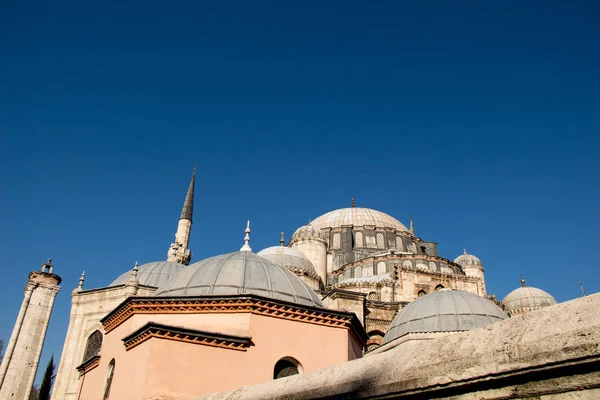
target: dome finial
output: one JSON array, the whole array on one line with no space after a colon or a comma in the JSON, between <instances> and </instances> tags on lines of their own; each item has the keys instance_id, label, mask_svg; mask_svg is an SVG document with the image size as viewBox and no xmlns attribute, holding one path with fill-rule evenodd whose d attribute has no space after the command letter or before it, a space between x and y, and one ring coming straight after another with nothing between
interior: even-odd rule
<instances>
[{"instance_id":1,"label":"dome finial","mask_svg":"<svg viewBox=\"0 0 600 400\"><path fill-rule=\"evenodd\" d=\"M250 226L250 222L248 219L247 224L247 226L245 230L244 244L241 248L240 251L251 252L252 250L250 246L249 247L250 237L249 233L250 234L251 233Z\"/></svg>"},{"instance_id":2,"label":"dome finial","mask_svg":"<svg viewBox=\"0 0 600 400\"><path fill-rule=\"evenodd\" d=\"M139 267L137 259L134 265L134 268L132 270L132 277L137 279Z\"/></svg>"},{"instance_id":3,"label":"dome finial","mask_svg":"<svg viewBox=\"0 0 600 400\"><path fill-rule=\"evenodd\" d=\"M409 214L410 222L410 228L409 228L411 233L414 235L415 235L415 232L413 220L412 213Z\"/></svg>"},{"instance_id":4,"label":"dome finial","mask_svg":"<svg viewBox=\"0 0 600 400\"><path fill-rule=\"evenodd\" d=\"M285 241L284 236L284 232L279 232L281 233L280 242L280 246L282 246L283 248Z\"/></svg>"},{"instance_id":5,"label":"dome finial","mask_svg":"<svg viewBox=\"0 0 600 400\"><path fill-rule=\"evenodd\" d=\"M466 248L463 249L463 254L465 255L469 254L466 252Z\"/></svg>"},{"instance_id":6,"label":"dome finial","mask_svg":"<svg viewBox=\"0 0 600 400\"><path fill-rule=\"evenodd\" d=\"M354 195L351 199L351 208L355 208L355 200Z\"/></svg>"},{"instance_id":7,"label":"dome finial","mask_svg":"<svg viewBox=\"0 0 600 400\"><path fill-rule=\"evenodd\" d=\"M524 277L525 276L521 275L521 286L524 287L526 286Z\"/></svg>"}]
</instances>

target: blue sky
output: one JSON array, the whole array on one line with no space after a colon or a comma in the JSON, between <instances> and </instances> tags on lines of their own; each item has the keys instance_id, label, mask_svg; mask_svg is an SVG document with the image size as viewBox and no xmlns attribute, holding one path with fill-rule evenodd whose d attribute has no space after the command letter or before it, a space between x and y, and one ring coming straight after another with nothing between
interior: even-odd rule
<instances>
[{"instance_id":1,"label":"blue sky","mask_svg":"<svg viewBox=\"0 0 600 400\"><path fill-rule=\"evenodd\" d=\"M0 243L4 284L0 336L7 342L21 302L28 273L51 256L64 287L58 295L41 362L43 367L52 353L59 358L69 318L70 293L85 268L86 288L103 287L134 264L166 259L194 163L199 167L191 245L194 260L240 249L246 218L252 221L252 246L255 251L278 243L280 230L289 238L295 229L329 210L348 206L353 195L358 206L380 209L407 224L412 211L418 236L439 243L440 255L453 259L465 249L483 259L488 289L500 299L519 285L520 276L564 301L580 296L580 280L588 292L600 291L597 249L600 195L600 32L598 3L590 1L466 2L211 2L40 2L4 1L0 18Z\"/></svg>"}]
</instances>

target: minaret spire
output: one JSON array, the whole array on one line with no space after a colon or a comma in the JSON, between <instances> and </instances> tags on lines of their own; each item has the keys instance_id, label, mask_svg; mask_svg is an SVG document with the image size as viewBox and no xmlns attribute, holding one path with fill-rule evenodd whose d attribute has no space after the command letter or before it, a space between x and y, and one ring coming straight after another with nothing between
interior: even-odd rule
<instances>
[{"instance_id":1,"label":"minaret spire","mask_svg":"<svg viewBox=\"0 0 600 400\"><path fill-rule=\"evenodd\" d=\"M181 215L179 221L174 243L172 243L169 249L167 261L175 262L188 265L191 259L192 252L188 248L191 230L193 213L194 194L196 173L196 166L194 165L193 173L185 199Z\"/></svg>"},{"instance_id":2,"label":"minaret spire","mask_svg":"<svg viewBox=\"0 0 600 400\"><path fill-rule=\"evenodd\" d=\"M284 232L279 232L281 233L280 242L280 246L282 246L283 247L285 243L284 234Z\"/></svg>"},{"instance_id":3,"label":"minaret spire","mask_svg":"<svg viewBox=\"0 0 600 400\"><path fill-rule=\"evenodd\" d=\"M415 232L413 220L412 213L410 213L410 231L414 236L415 234Z\"/></svg>"}]
</instances>

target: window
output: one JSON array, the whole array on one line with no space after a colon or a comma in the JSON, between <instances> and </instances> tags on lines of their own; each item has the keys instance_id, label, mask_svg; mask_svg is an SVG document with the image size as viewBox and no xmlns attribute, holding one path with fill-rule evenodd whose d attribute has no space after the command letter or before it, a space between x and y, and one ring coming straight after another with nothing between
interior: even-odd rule
<instances>
[{"instance_id":1,"label":"window","mask_svg":"<svg viewBox=\"0 0 600 400\"><path fill-rule=\"evenodd\" d=\"M437 291L441 290L439 289L444 289L444 286L440 284L438 284L435 288L434 290Z\"/></svg>"},{"instance_id":2,"label":"window","mask_svg":"<svg viewBox=\"0 0 600 400\"><path fill-rule=\"evenodd\" d=\"M341 246L340 235L339 233L334 233L333 238L333 244L332 248L335 249L340 249Z\"/></svg>"},{"instance_id":3,"label":"window","mask_svg":"<svg viewBox=\"0 0 600 400\"><path fill-rule=\"evenodd\" d=\"M355 247L363 247L363 236L362 232L357 232L355 235Z\"/></svg>"},{"instance_id":4,"label":"window","mask_svg":"<svg viewBox=\"0 0 600 400\"><path fill-rule=\"evenodd\" d=\"M384 237L383 233L377 233L376 236L377 248L382 249L386 248L385 247L385 244Z\"/></svg>"},{"instance_id":5,"label":"window","mask_svg":"<svg viewBox=\"0 0 600 400\"><path fill-rule=\"evenodd\" d=\"M377 300L378 298L378 297L376 292L370 292L367 297L368 300Z\"/></svg>"},{"instance_id":6,"label":"window","mask_svg":"<svg viewBox=\"0 0 600 400\"><path fill-rule=\"evenodd\" d=\"M420 290L418 293L418 297L420 297L427 294L424 290Z\"/></svg>"},{"instance_id":7,"label":"window","mask_svg":"<svg viewBox=\"0 0 600 400\"><path fill-rule=\"evenodd\" d=\"M107 369L106 381L105 386L103 399L107 399L109 398L111 386L114 374L115 364L115 359L113 358L110 362Z\"/></svg>"},{"instance_id":8,"label":"window","mask_svg":"<svg viewBox=\"0 0 600 400\"><path fill-rule=\"evenodd\" d=\"M382 262L378 262L377 267L377 275L382 275L386 273L386 266L385 262L381 261Z\"/></svg>"},{"instance_id":9,"label":"window","mask_svg":"<svg viewBox=\"0 0 600 400\"><path fill-rule=\"evenodd\" d=\"M84 353L83 359L83 363L99 353L102 345L103 337L102 333L100 331L96 330L88 337Z\"/></svg>"},{"instance_id":10,"label":"window","mask_svg":"<svg viewBox=\"0 0 600 400\"><path fill-rule=\"evenodd\" d=\"M302 372L301 366L299 362L293 358L289 357L281 358L275 365L274 370L274 379L278 379L298 374Z\"/></svg>"}]
</instances>

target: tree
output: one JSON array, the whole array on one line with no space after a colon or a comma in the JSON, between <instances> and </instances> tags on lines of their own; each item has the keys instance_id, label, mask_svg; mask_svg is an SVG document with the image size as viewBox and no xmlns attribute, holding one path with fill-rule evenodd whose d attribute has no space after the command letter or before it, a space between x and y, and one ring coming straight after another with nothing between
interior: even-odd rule
<instances>
[{"instance_id":1,"label":"tree","mask_svg":"<svg viewBox=\"0 0 600 400\"><path fill-rule=\"evenodd\" d=\"M53 354L47 365L42 382L40 386L38 400L50 400L50 394L54 377L54 372L55 366L53 358Z\"/></svg>"},{"instance_id":2,"label":"tree","mask_svg":"<svg viewBox=\"0 0 600 400\"><path fill-rule=\"evenodd\" d=\"M28 400L39 400L39 388L38 386L34 384L32 387Z\"/></svg>"}]
</instances>

